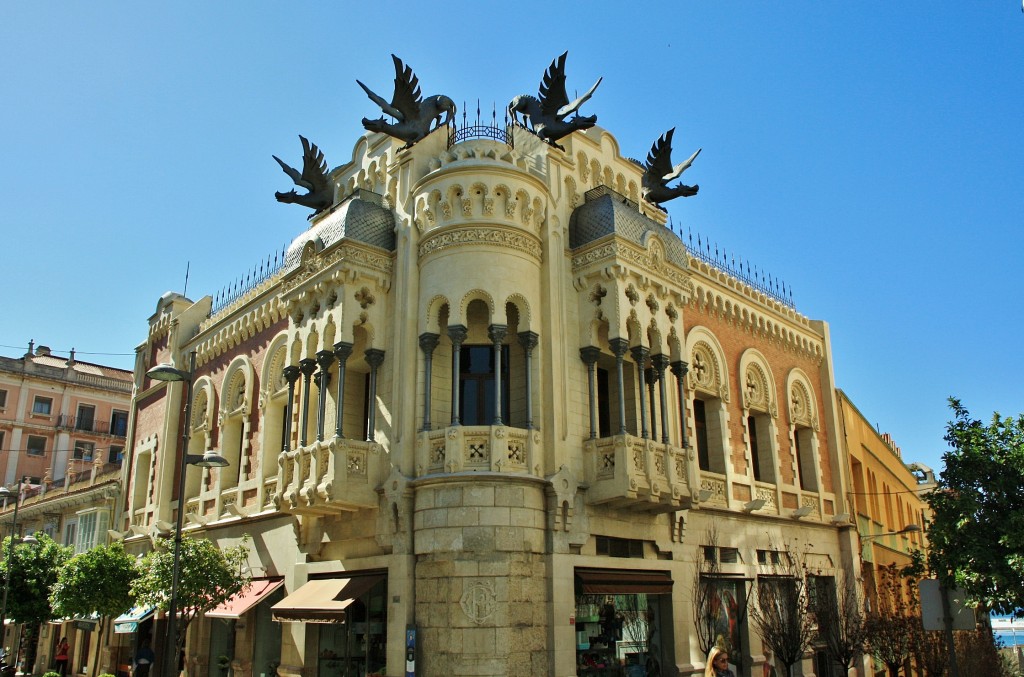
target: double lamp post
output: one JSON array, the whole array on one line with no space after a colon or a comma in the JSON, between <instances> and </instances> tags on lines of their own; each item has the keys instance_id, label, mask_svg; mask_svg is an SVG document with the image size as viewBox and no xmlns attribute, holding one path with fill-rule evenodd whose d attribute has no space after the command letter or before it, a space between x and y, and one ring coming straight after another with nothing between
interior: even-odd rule
<instances>
[{"instance_id":1,"label":"double lamp post","mask_svg":"<svg viewBox=\"0 0 1024 677\"><path fill-rule=\"evenodd\" d=\"M164 669L161 673L162 677L174 677L178 673L177 620L178 603L177 594L180 581L180 562L183 522L185 510L185 476L188 465L208 468L229 466L228 460L211 450L203 454L189 454L192 408L193 386L196 364L196 354L193 350L189 356L189 371L182 371L169 364L160 364L150 369L147 374L151 379L166 382L184 382L186 386L184 418L177 493L178 503L175 525L171 591L167 615L167 629L165 643Z\"/></svg>"}]
</instances>

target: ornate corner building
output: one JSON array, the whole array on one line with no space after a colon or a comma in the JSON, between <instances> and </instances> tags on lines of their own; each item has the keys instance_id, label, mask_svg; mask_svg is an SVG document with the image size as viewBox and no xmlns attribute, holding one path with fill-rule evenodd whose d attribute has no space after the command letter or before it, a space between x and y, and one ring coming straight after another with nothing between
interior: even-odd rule
<instances>
[{"instance_id":1,"label":"ornate corner building","mask_svg":"<svg viewBox=\"0 0 1024 677\"><path fill-rule=\"evenodd\" d=\"M759 673L764 650L741 610L753 580L770 573L773 553L800 550L817 576L852 567L857 554L851 533L827 325L800 315L790 303L701 255L666 226L666 213L642 197L644 167L622 156L614 136L595 126L560 137L563 149L514 124L491 132L456 136L445 126L408 146L380 132L359 138L348 161L327 174L331 198L288 247L281 262L228 300L161 297L138 352L123 518L127 546L144 549L159 528L184 510L187 532L227 545L251 534L251 564L269 591L231 624L195 623L187 652L197 674L205 675L230 639L236 676L403 675L410 652L418 675L613 675L637 665L666 676L704 672L693 610L694 585L711 557L724 612L721 632L732 645L739 674ZM184 386L149 380L146 370L163 361L185 368L196 352L191 419L182 421ZM188 469L183 496L174 495L185 425L192 455L214 449L231 463L224 469Z\"/></svg>"}]
</instances>

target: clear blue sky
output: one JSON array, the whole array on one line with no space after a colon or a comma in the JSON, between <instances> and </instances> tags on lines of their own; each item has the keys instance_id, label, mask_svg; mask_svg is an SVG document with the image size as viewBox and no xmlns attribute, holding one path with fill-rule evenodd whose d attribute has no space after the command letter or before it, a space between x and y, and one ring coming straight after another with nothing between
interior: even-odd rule
<instances>
[{"instance_id":1,"label":"clear blue sky","mask_svg":"<svg viewBox=\"0 0 1024 677\"><path fill-rule=\"evenodd\" d=\"M392 51L415 69L425 93L501 108L513 95L535 92L542 72L555 56L568 49L568 87L582 92L601 75L605 80L584 110L618 138L624 153L643 158L656 136L674 126L677 157L704 148L685 178L702 186L698 196L669 203L673 220L787 282L802 314L830 322L837 381L870 420L893 434L905 457L940 468L947 396L957 394L977 417L1024 411L1020 314L1024 173L1024 18L1019 0L976 1L706 2L636 3L331 2L7 3L0 24L0 271L0 355L20 355L31 338L64 354L74 346L82 357L128 368L161 293L182 290L189 261L188 296L196 299L229 283L306 228L306 209L274 202L273 192L291 187L270 154L298 163L300 133L320 145L332 167L349 157L364 117L380 113L355 84L356 77L386 95L393 77Z\"/></svg>"}]
</instances>

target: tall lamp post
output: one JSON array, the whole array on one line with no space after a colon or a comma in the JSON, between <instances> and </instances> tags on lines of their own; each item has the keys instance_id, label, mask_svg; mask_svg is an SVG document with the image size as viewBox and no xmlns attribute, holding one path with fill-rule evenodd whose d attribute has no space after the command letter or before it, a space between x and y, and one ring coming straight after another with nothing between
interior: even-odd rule
<instances>
[{"instance_id":1,"label":"tall lamp post","mask_svg":"<svg viewBox=\"0 0 1024 677\"><path fill-rule=\"evenodd\" d=\"M6 554L7 562L7 568L2 597L2 604L0 604L0 642L5 638L5 625L8 595L9 591L13 562L14 542L17 537L17 521L19 504L25 477L19 480L17 493L13 492L5 486L0 486L0 498L6 506L7 501L13 497L15 501L13 515L9 547ZM33 544L38 542L33 536L29 535L22 539L22 543Z\"/></svg>"},{"instance_id":2,"label":"tall lamp post","mask_svg":"<svg viewBox=\"0 0 1024 677\"><path fill-rule=\"evenodd\" d=\"M167 632L165 643L165 670L161 677L174 677L177 671L178 660L177 637L177 592L180 581L180 559L185 502L185 476L188 465L210 468L215 467L226 467L229 463L224 457L211 450L201 455L189 453L193 383L195 371L196 354L193 350L189 356L189 371L182 371L169 364L163 363L152 368L146 373L151 379L166 382L182 382L186 383L184 419L183 448L180 457L178 485L178 506L176 517L172 571L172 582L168 612Z\"/></svg>"}]
</instances>

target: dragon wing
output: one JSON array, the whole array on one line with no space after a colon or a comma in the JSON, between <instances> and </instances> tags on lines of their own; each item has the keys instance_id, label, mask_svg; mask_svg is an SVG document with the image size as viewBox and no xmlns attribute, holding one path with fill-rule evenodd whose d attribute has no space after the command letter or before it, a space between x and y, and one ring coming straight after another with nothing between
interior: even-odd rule
<instances>
[{"instance_id":1,"label":"dragon wing","mask_svg":"<svg viewBox=\"0 0 1024 677\"><path fill-rule=\"evenodd\" d=\"M422 97L417 77L413 72L411 67L405 66L399 57L392 54L396 71L394 95L390 107L397 110L398 114L391 114L401 121L416 120L419 116Z\"/></svg>"},{"instance_id":2,"label":"dragon wing","mask_svg":"<svg viewBox=\"0 0 1024 677\"><path fill-rule=\"evenodd\" d=\"M700 153L702 149L700 147L684 162L674 166L671 173L664 175L663 179L666 183L677 178L687 169L691 166L694 160Z\"/></svg>"},{"instance_id":3,"label":"dragon wing","mask_svg":"<svg viewBox=\"0 0 1024 677\"><path fill-rule=\"evenodd\" d=\"M288 165L275 155L271 156L276 160L283 170L292 180L295 184L308 189L310 186L304 184L299 171L293 168Z\"/></svg>"},{"instance_id":4,"label":"dragon wing","mask_svg":"<svg viewBox=\"0 0 1024 677\"><path fill-rule=\"evenodd\" d=\"M651 149L647 157L646 164L647 170L653 178L663 183L670 179L663 178L673 173L673 168L671 162L672 138L674 134L675 128L672 128L653 143Z\"/></svg>"},{"instance_id":5,"label":"dragon wing","mask_svg":"<svg viewBox=\"0 0 1024 677\"><path fill-rule=\"evenodd\" d=\"M582 96L581 96L572 102L564 106L557 111L557 115L561 118L576 112L587 100L589 100L603 79L603 77L599 77L598 81Z\"/></svg>"},{"instance_id":6,"label":"dragon wing","mask_svg":"<svg viewBox=\"0 0 1024 677\"><path fill-rule=\"evenodd\" d=\"M384 113L394 118L401 120L402 118L402 113L393 107L383 98L376 94L360 81L357 79L357 84L361 87L371 100L381 108Z\"/></svg>"},{"instance_id":7,"label":"dragon wing","mask_svg":"<svg viewBox=\"0 0 1024 677\"><path fill-rule=\"evenodd\" d=\"M310 143L306 138L300 135L303 148L303 167L300 180L296 180L297 184L308 188L311 193L317 193L328 188L327 171L327 166L323 152L314 144Z\"/></svg>"},{"instance_id":8,"label":"dragon wing","mask_svg":"<svg viewBox=\"0 0 1024 677\"><path fill-rule=\"evenodd\" d=\"M539 95L543 115L553 117L559 116L559 111L569 103L565 87L565 63L567 52L556 58L545 72L540 86Z\"/></svg>"}]
</instances>

